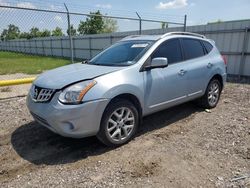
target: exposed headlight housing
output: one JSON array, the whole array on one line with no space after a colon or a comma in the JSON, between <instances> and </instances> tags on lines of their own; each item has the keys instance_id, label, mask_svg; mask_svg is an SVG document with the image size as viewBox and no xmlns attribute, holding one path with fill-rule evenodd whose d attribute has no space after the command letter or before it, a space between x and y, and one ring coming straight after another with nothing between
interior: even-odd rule
<instances>
[{"instance_id":1,"label":"exposed headlight housing","mask_svg":"<svg viewBox=\"0 0 250 188\"><path fill-rule=\"evenodd\" d=\"M85 81L74 84L70 86L63 90L61 94L59 96L59 101L65 104L78 104L82 103L82 101L85 95L97 82L93 80L87 80L89 81Z\"/></svg>"}]
</instances>

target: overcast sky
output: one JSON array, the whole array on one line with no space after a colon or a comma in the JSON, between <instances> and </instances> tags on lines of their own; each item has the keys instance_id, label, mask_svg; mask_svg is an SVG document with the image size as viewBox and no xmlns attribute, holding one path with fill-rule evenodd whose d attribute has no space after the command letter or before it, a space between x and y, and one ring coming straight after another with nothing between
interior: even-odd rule
<instances>
[{"instance_id":1,"label":"overcast sky","mask_svg":"<svg viewBox=\"0 0 250 188\"><path fill-rule=\"evenodd\" d=\"M183 16L186 14L188 18L188 25L204 24L215 21L219 19L225 21L243 19L250 19L250 0L161 0L163 1L155 0L146 0L142 1L128 0L66 0L63 1L59 0L29 0L25 1L17 0L0 0L0 5L8 5L32 8L40 8L54 10L65 10L62 3L65 2L71 11L86 13L100 9L103 14L118 16L136 17L136 10L143 18L150 19L155 19L178 22L183 22ZM66 24L66 17L61 15L52 15L50 16L42 14L26 13L24 14L15 10L11 12L5 9L0 9L0 21L3 23L1 27L9 22L14 22L20 25L27 24L29 18L31 22L35 22L36 25L43 28L47 27L51 28L56 25L64 28ZM125 20L119 20L119 31L134 30L138 28L138 23L136 22ZM159 28L161 24L143 23L143 29ZM72 22L76 25L84 17L75 17L72 18ZM24 15L21 20L20 14ZM27 28L31 26L27 25Z\"/></svg>"}]
</instances>

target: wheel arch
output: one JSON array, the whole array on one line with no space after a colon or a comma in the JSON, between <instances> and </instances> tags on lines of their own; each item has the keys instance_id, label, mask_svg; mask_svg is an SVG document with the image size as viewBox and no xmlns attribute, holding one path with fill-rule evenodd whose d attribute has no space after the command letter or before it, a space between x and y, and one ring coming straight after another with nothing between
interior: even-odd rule
<instances>
[{"instance_id":1,"label":"wheel arch","mask_svg":"<svg viewBox=\"0 0 250 188\"><path fill-rule=\"evenodd\" d=\"M109 105L117 100L118 100L122 99L127 100L133 104L136 108L138 110L139 118L139 125L142 121L142 117L143 111L141 103L138 97L133 94L129 93L123 93L115 96L111 99L106 107L106 109Z\"/></svg>"},{"instance_id":2,"label":"wheel arch","mask_svg":"<svg viewBox=\"0 0 250 188\"><path fill-rule=\"evenodd\" d=\"M223 90L224 85L223 81L223 77L219 74L215 74L210 80L209 82L214 79L217 79L220 83Z\"/></svg>"}]
</instances>

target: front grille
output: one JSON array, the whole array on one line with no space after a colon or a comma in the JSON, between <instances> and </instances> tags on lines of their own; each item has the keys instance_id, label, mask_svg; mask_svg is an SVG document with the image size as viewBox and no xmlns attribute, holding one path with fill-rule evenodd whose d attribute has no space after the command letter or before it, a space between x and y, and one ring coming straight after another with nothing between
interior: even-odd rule
<instances>
[{"instance_id":1,"label":"front grille","mask_svg":"<svg viewBox=\"0 0 250 188\"><path fill-rule=\"evenodd\" d=\"M49 102L52 98L55 92L55 90L54 89L50 89L42 88L37 86L33 86L31 92L32 99L36 102Z\"/></svg>"}]
</instances>

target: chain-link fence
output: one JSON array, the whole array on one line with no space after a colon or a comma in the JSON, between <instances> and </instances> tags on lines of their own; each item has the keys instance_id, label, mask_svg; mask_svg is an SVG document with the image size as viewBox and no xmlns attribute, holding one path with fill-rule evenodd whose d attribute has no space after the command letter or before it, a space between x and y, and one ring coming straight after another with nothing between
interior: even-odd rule
<instances>
[{"instance_id":1,"label":"chain-link fence","mask_svg":"<svg viewBox=\"0 0 250 188\"><path fill-rule=\"evenodd\" d=\"M0 86L2 81L24 78L34 78L43 71L91 58L109 46L125 37L129 35L150 34L161 34L173 31L188 31L203 34L215 41L222 54L227 56L228 63L227 68L228 74L240 79L250 76L250 66L249 59L250 41L249 36L250 20L243 20L186 27L186 16L182 16L176 19L165 21L162 19L153 19L146 15L141 16L139 13L133 12L128 16L115 15L111 16L97 11L91 11L88 13L68 12L67 7L62 6L60 10L48 9L38 9L29 5L14 7L10 4L1 5L0 0L0 32L1 36L0 45ZM29 85L0 87L0 99L14 96L27 94Z\"/></svg>"},{"instance_id":2,"label":"chain-link fence","mask_svg":"<svg viewBox=\"0 0 250 188\"><path fill-rule=\"evenodd\" d=\"M147 18L145 19L136 11L133 16L128 17L104 15L99 11L87 13L70 12L65 4L65 11L50 10L22 7L4 6L0 4L0 11L1 9L0 18L1 22L0 31L2 31L1 38L2 41L6 41L15 39L12 44L16 49L21 47L18 51L26 53L44 55L64 57L70 57L73 63L73 58L90 58L101 50L104 48L91 48L92 54L80 57L76 55L79 51L90 50L88 49L84 49L77 45L74 49L74 39L91 34L112 33L126 31L137 31L132 34L141 34L143 30L165 28L172 26L181 26L185 31L186 23L186 16L181 17L181 21L176 20L172 21L151 19ZM56 44L52 44L51 40L57 40ZM31 40L29 39L39 38L43 40ZM115 41L116 35L113 36ZM95 39L95 37L88 37L91 38Z\"/></svg>"},{"instance_id":3,"label":"chain-link fence","mask_svg":"<svg viewBox=\"0 0 250 188\"><path fill-rule=\"evenodd\" d=\"M87 59L91 58L115 42L128 35L142 34L145 30L156 29L178 26L184 30L186 26L186 16L175 16L168 19L154 18L150 18L150 15L142 15L137 12L133 12L126 16L117 13L113 15L100 11L98 9L87 12L70 11L65 4L55 7L50 6L48 9L42 8L38 8L29 2L21 1L23 2L13 0L12 3L4 3L0 0L0 32L1 36L0 45L0 81L31 77L35 77L40 73L46 70ZM26 94L28 89L29 85L14 86L0 87L0 98L4 98Z\"/></svg>"}]
</instances>

